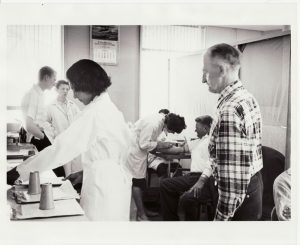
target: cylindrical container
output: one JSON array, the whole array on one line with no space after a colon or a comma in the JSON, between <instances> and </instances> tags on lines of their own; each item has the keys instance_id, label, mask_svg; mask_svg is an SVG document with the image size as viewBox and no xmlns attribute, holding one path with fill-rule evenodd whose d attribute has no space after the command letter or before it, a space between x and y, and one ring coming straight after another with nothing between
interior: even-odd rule
<instances>
[{"instance_id":1,"label":"cylindrical container","mask_svg":"<svg viewBox=\"0 0 300 245\"><path fill-rule=\"evenodd\" d=\"M41 192L40 183L40 181L39 172L37 171L33 172L30 172L29 182L28 193L29 194L33 195L38 194Z\"/></svg>"},{"instance_id":2,"label":"cylindrical container","mask_svg":"<svg viewBox=\"0 0 300 245\"><path fill-rule=\"evenodd\" d=\"M40 204L39 208L42 210L47 210L54 209L53 192L52 188L52 184L50 183L46 183L41 185L41 193Z\"/></svg>"}]
</instances>

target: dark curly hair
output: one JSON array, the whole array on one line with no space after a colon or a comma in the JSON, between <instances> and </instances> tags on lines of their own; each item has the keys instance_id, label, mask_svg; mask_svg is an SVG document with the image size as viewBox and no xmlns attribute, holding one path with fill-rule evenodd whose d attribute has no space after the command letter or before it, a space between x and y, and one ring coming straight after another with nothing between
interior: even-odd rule
<instances>
[{"instance_id":1,"label":"dark curly hair","mask_svg":"<svg viewBox=\"0 0 300 245\"><path fill-rule=\"evenodd\" d=\"M170 113L171 112L167 109L160 109L158 113L161 113L166 115Z\"/></svg>"},{"instance_id":2,"label":"dark curly hair","mask_svg":"<svg viewBox=\"0 0 300 245\"><path fill-rule=\"evenodd\" d=\"M168 113L170 114L166 115L165 123L168 129L169 130L174 131L174 132L179 134L180 133L186 128L186 126L185 122L184 117L182 117L173 113Z\"/></svg>"},{"instance_id":3,"label":"dark curly hair","mask_svg":"<svg viewBox=\"0 0 300 245\"><path fill-rule=\"evenodd\" d=\"M70 83L73 90L79 92L87 92L94 95L99 95L107 89L111 84L110 79L104 69L97 63L91 60L86 59L82 59L73 64L67 71L66 75Z\"/></svg>"}]
</instances>

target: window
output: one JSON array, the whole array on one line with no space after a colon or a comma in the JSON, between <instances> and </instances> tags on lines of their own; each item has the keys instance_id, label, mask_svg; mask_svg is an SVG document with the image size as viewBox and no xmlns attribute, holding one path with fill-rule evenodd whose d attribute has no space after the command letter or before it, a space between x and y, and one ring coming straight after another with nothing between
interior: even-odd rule
<instances>
[{"instance_id":1,"label":"window","mask_svg":"<svg viewBox=\"0 0 300 245\"><path fill-rule=\"evenodd\" d=\"M14 119L20 119L20 106L22 98L26 91L30 89L32 85L38 81L38 70L43 66L48 65L55 69L57 73L57 78L62 78L62 67L63 63L62 48L62 26L46 26L24 25L9 25L7 28L7 71L6 75L7 87L7 104L9 112L9 120ZM54 98L54 92L50 91L46 93L46 102Z\"/></svg>"},{"instance_id":2,"label":"window","mask_svg":"<svg viewBox=\"0 0 300 245\"><path fill-rule=\"evenodd\" d=\"M203 30L200 26L141 26L141 54L140 87L140 117L157 112L162 108L170 108L170 89L169 78L170 80L169 71L169 59L174 57L181 56L197 52L203 48L202 34Z\"/></svg>"}]
</instances>

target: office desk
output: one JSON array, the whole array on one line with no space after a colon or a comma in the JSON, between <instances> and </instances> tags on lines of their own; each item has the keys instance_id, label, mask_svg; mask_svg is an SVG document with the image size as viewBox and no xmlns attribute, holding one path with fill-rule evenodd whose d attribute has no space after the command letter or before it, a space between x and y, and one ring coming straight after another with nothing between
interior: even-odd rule
<instances>
[{"instance_id":1,"label":"office desk","mask_svg":"<svg viewBox=\"0 0 300 245\"><path fill-rule=\"evenodd\" d=\"M168 164L168 177L172 177L171 174L171 164L172 160L177 159L180 161L182 159L189 159L191 158L191 154L189 153L181 153L175 154L159 152L155 152L151 153L158 157L164 158L165 159L167 164Z\"/></svg>"},{"instance_id":2,"label":"office desk","mask_svg":"<svg viewBox=\"0 0 300 245\"><path fill-rule=\"evenodd\" d=\"M7 149L7 171L19 165L20 164L29 157L34 155L38 153L38 152L34 145L33 145L29 143L19 143L18 148L17 150L9 147Z\"/></svg>"}]
</instances>

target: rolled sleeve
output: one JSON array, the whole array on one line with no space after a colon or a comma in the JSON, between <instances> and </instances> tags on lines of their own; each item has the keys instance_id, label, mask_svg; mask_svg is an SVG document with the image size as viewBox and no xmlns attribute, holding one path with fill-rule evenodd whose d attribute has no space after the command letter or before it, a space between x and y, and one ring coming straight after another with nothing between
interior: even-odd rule
<instances>
[{"instance_id":1,"label":"rolled sleeve","mask_svg":"<svg viewBox=\"0 0 300 245\"><path fill-rule=\"evenodd\" d=\"M99 125L99 121L95 120L94 116L92 111L83 114L68 128L57 137L55 139L52 145L46 148L38 154L33 158L29 158L23 163L17 167L17 172L18 171L22 180L28 180L30 171L38 171L42 172L48 170L61 166L70 161L79 155L87 151L90 147L97 139L98 135L102 135L102 132L97 132L101 129L95 125ZM95 130L98 130L96 133Z\"/></svg>"},{"instance_id":2,"label":"rolled sleeve","mask_svg":"<svg viewBox=\"0 0 300 245\"><path fill-rule=\"evenodd\" d=\"M150 126L147 127L142 129L140 133L139 140L139 146L142 150L149 151L147 152L154 150L157 146L157 141L153 141L152 138L153 132L153 128Z\"/></svg>"},{"instance_id":3,"label":"rolled sleeve","mask_svg":"<svg viewBox=\"0 0 300 245\"><path fill-rule=\"evenodd\" d=\"M35 120L37 113L38 97L33 94L35 93L29 93L31 94L27 94L24 98L21 106L22 108L22 112L25 118L27 116Z\"/></svg>"}]
</instances>

